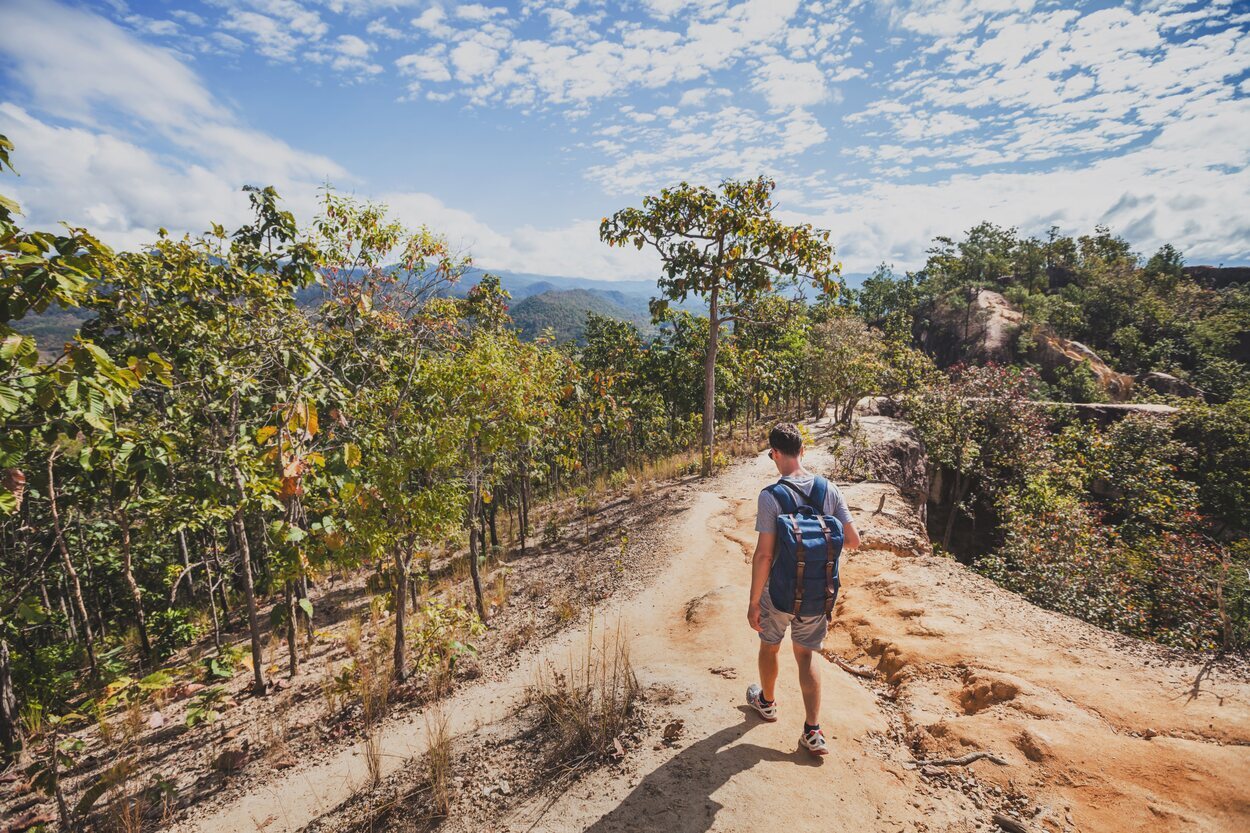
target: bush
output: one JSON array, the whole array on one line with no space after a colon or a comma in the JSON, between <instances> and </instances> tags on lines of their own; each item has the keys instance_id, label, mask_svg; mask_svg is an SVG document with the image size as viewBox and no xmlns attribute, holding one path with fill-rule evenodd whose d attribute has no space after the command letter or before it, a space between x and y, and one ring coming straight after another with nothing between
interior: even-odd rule
<instances>
[{"instance_id":1,"label":"bush","mask_svg":"<svg viewBox=\"0 0 1250 833\"><path fill-rule=\"evenodd\" d=\"M194 611L182 608L173 608L154 611L150 617L151 628L155 636L155 646L159 655L168 656L181 647L191 644L203 636L203 628L201 622L193 621Z\"/></svg>"}]
</instances>

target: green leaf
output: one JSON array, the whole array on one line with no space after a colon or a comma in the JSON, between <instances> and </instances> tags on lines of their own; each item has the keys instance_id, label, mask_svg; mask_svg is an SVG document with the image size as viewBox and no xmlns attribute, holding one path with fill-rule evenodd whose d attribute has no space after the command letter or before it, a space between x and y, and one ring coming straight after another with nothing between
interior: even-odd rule
<instances>
[{"instance_id":1,"label":"green leaf","mask_svg":"<svg viewBox=\"0 0 1250 833\"><path fill-rule=\"evenodd\" d=\"M0 344L0 359L10 360L17 356L24 351L22 346L26 345L27 350L33 345L33 340L26 336L16 333L12 333L6 337Z\"/></svg>"},{"instance_id":2,"label":"green leaf","mask_svg":"<svg viewBox=\"0 0 1250 833\"><path fill-rule=\"evenodd\" d=\"M361 453L359 447L353 443L347 443L344 447L344 460L346 465L350 468L355 468L361 464Z\"/></svg>"},{"instance_id":3,"label":"green leaf","mask_svg":"<svg viewBox=\"0 0 1250 833\"><path fill-rule=\"evenodd\" d=\"M310 620L313 616L313 606L311 602L308 598L299 598L298 603L300 608Z\"/></svg>"},{"instance_id":4,"label":"green leaf","mask_svg":"<svg viewBox=\"0 0 1250 833\"><path fill-rule=\"evenodd\" d=\"M41 624L47 620L47 613L36 603L28 603L24 601L18 603L17 610L18 616L29 624Z\"/></svg>"}]
</instances>

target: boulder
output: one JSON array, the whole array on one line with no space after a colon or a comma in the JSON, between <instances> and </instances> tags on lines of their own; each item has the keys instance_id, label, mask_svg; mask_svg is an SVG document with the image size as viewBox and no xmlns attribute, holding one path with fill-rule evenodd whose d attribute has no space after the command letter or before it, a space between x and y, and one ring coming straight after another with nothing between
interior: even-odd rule
<instances>
[{"instance_id":1,"label":"boulder","mask_svg":"<svg viewBox=\"0 0 1250 833\"><path fill-rule=\"evenodd\" d=\"M918 505L922 505L929 490L927 467L927 456L918 433L910 423L887 416L864 416L857 421L868 447L865 456L867 467L875 479L885 481L896 487L904 496Z\"/></svg>"},{"instance_id":2,"label":"boulder","mask_svg":"<svg viewBox=\"0 0 1250 833\"><path fill-rule=\"evenodd\" d=\"M964 306L957 297L940 300L932 310L929 327L922 337L925 348L941 366L961 362L981 364L990 362L1007 363L1013 359L1015 338L1023 325L1024 317L1021 312L1013 308L1004 296L991 290L981 289L969 298Z\"/></svg>"},{"instance_id":3,"label":"boulder","mask_svg":"<svg viewBox=\"0 0 1250 833\"><path fill-rule=\"evenodd\" d=\"M1128 398L1136 380L1132 376L1115 371L1091 349L1082 343L1063 338L1043 329L1039 329L1034 336L1030 357L1042 366L1044 374L1050 374L1060 368L1073 368L1082 363L1086 363L1100 386L1114 402L1123 402Z\"/></svg>"},{"instance_id":4,"label":"boulder","mask_svg":"<svg viewBox=\"0 0 1250 833\"><path fill-rule=\"evenodd\" d=\"M1162 394L1188 398L1204 398L1205 392L1186 381L1167 373L1152 371L1140 374L1136 378L1137 383L1148 387Z\"/></svg>"}]
</instances>

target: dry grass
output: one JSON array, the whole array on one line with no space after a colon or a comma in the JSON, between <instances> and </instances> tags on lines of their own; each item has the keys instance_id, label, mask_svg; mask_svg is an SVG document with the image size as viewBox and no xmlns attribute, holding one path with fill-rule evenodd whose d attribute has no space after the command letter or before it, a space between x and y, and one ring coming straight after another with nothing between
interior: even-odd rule
<instances>
[{"instance_id":1,"label":"dry grass","mask_svg":"<svg viewBox=\"0 0 1250 833\"><path fill-rule=\"evenodd\" d=\"M553 611L559 624L565 624L575 619L580 612L580 607L573 598L573 594L566 592L553 601Z\"/></svg>"},{"instance_id":2,"label":"dry grass","mask_svg":"<svg viewBox=\"0 0 1250 833\"><path fill-rule=\"evenodd\" d=\"M128 743L133 741L141 735L145 727L145 714L146 710L142 698L138 696L132 696L127 703L123 716L122 729L123 739Z\"/></svg>"},{"instance_id":3,"label":"dry grass","mask_svg":"<svg viewBox=\"0 0 1250 833\"><path fill-rule=\"evenodd\" d=\"M506 604L509 594L508 580L509 568L501 568L496 571L492 577L492 584L490 596L487 601L497 609L502 609Z\"/></svg>"},{"instance_id":4,"label":"dry grass","mask_svg":"<svg viewBox=\"0 0 1250 833\"><path fill-rule=\"evenodd\" d=\"M385 620L383 606L378 604L379 597L375 597L370 603L370 624L368 632L373 638L366 640L365 628L358 618L350 621L345 639L345 645L352 660L351 664L323 684L328 708L333 712L336 705L341 704L344 690L350 686L351 696L358 698L362 711L363 751L369 776L369 787L376 787L382 780L381 749L378 728L388 709L393 687L393 635Z\"/></svg>"},{"instance_id":5,"label":"dry grass","mask_svg":"<svg viewBox=\"0 0 1250 833\"><path fill-rule=\"evenodd\" d=\"M433 806L436 814L443 817L448 815L452 799L452 776L453 772L451 748L452 738L449 731L447 715L440 706L434 706L426 716L427 740L427 768Z\"/></svg>"},{"instance_id":6,"label":"dry grass","mask_svg":"<svg viewBox=\"0 0 1250 833\"><path fill-rule=\"evenodd\" d=\"M550 762L570 770L611 754L615 742L628 728L638 703L640 688L630 661L628 641L619 627L610 633L606 632L596 641L593 624L588 629L584 649L561 667L551 662L541 665L536 683L529 690L528 701L539 708L541 724L549 730L552 744Z\"/></svg>"}]
</instances>

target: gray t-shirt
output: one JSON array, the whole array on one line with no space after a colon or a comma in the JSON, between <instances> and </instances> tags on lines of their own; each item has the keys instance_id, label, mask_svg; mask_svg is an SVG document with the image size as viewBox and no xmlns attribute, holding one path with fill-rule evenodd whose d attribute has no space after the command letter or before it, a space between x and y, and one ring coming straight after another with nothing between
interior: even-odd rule
<instances>
[{"instance_id":1,"label":"gray t-shirt","mask_svg":"<svg viewBox=\"0 0 1250 833\"><path fill-rule=\"evenodd\" d=\"M759 494L757 506L757 519L755 528L757 532L772 533L776 531L776 520L781 511L776 498L766 489ZM823 514L835 516L844 525L853 522L846 501L832 480L828 484ZM782 479L794 485L805 494L810 494L815 476L805 471L802 475L789 476ZM801 499L795 494L796 503Z\"/></svg>"}]
</instances>

